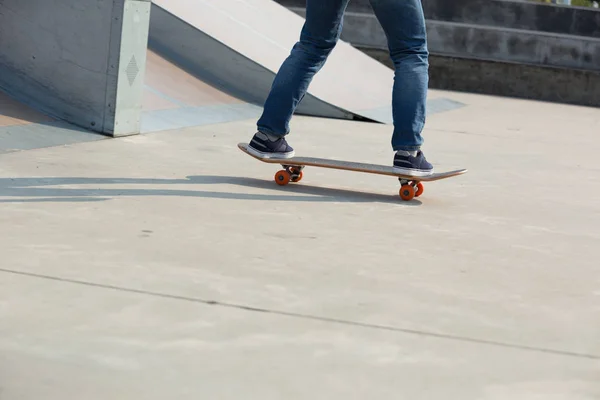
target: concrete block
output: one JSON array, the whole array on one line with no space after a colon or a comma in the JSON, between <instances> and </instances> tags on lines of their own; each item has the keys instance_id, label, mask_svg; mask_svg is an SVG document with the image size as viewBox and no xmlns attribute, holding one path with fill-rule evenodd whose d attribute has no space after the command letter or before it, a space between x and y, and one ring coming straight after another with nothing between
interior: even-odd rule
<instances>
[{"instance_id":1,"label":"concrete block","mask_svg":"<svg viewBox=\"0 0 600 400\"><path fill-rule=\"evenodd\" d=\"M19 100L52 116L100 133L117 136L139 133L146 51L151 0L2 0L0 7L0 88Z\"/></svg>"}]
</instances>

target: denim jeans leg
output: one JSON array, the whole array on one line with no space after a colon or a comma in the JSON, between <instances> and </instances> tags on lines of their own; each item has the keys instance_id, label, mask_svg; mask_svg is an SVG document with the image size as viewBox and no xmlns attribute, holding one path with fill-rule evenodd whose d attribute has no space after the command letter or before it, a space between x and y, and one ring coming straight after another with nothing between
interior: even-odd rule
<instances>
[{"instance_id":1,"label":"denim jeans leg","mask_svg":"<svg viewBox=\"0 0 600 400\"><path fill-rule=\"evenodd\" d=\"M394 128L392 139L392 146L394 150L418 150L424 141L421 135L426 119L426 106L428 82L428 59L427 36L424 15L421 0L370 0L371 6L387 37L390 56L394 64L395 72L392 106L393 110Z\"/></svg>"},{"instance_id":2,"label":"denim jeans leg","mask_svg":"<svg viewBox=\"0 0 600 400\"><path fill-rule=\"evenodd\" d=\"M306 20L300 35L300 40L293 47L290 54L280 68L274 80L269 94L265 102L263 112L257 124L258 130L275 136L284 136L290 132L289 123L296 108L305 95L314 76L324 65L329 55L336 45L342 32L343 16L349 0L306 0Z\"/></svg>"}]
</instances>

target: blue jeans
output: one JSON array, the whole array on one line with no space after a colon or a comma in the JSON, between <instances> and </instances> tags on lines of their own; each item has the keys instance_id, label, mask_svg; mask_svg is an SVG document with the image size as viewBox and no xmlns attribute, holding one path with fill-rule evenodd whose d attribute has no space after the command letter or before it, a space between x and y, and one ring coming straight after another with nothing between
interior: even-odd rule
<instances>
[{"instance_id":1,"label":"blue jeans","mask_svg":"<svg viewBox=\"0 0 600 400\"><path fill-rule=\"evenodd\" d=\"M422 132L426 117L426 102L428 83L428 54L425 21L421 0L370 0L371 6L387 37L389 52L395 67L392 104L394 127L392 138L392 149L397 150L418 150L423 143ZM322 68L341 35L344 14L349 0L306 0L306 21L302 30L300 40L293 48L289 57L285 60L275 78L269 95L264 105L264 111L258 122L258 130L276 136L286 136L289 132L289 123L297 106L305 95L314 75Z\"/></svg>"}]
</instances>

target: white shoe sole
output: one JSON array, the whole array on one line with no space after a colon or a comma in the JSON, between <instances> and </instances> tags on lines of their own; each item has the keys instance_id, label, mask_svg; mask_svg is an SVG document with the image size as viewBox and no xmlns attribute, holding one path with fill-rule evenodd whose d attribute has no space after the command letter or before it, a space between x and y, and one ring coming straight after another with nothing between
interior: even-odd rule
<instances>
[{"instance_id":1,"label":"white shoe sole","mask_svg":"<svg viewBox=\"0 0 600 400\"><path fill-rule=\"evenodd\" d=\"M435 172L433 170L429 171L422 171L413 169L409 169L398 167L393 167L394 171L400 174L417 177L426 177L431 175Z\"/></svg>"},{"instance_id":2,"label":"white shoe sole","mask_svg":"<svg viewBox=\"0 0 600 400\"><path fill-rule=\"evenodd\" d=\"M266 153L259 151L255 149L250 146L247 146L247 151L252 154L260 158L269 159L286 159L293 158L295 154L295 150L289 153Z\"/></svg>"}]
</instances>

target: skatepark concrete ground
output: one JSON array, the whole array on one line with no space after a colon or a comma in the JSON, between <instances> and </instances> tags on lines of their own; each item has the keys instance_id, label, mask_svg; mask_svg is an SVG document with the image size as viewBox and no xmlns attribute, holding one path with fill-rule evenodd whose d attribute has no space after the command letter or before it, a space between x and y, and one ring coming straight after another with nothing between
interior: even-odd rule
<instances>
[{"instance_id":1,"label":"skatepark concrete ground","mask_svg":"<svg viewBox=\"0 0 600 400\"><path fill-rule=\"evenodd\" d=\"M303 182L281 188L272 181L277 166L257 162L237 149L237 142L247 141L256 128L254 119L113 139L106 139L0 154L0 313L0 398L5 399L403 399L598 399L600 395L600 169L598 165L600 113L597 109L447 92L446 96L467 106L430 116L425 133L427 156L439 170L468 167L467 175L425 185L424 196L407 204L398 198L395 178L306 167ZM391 161L390 126L296 116L290 140L298 154L387 164Z\"/></svg>"}]
</instances>

